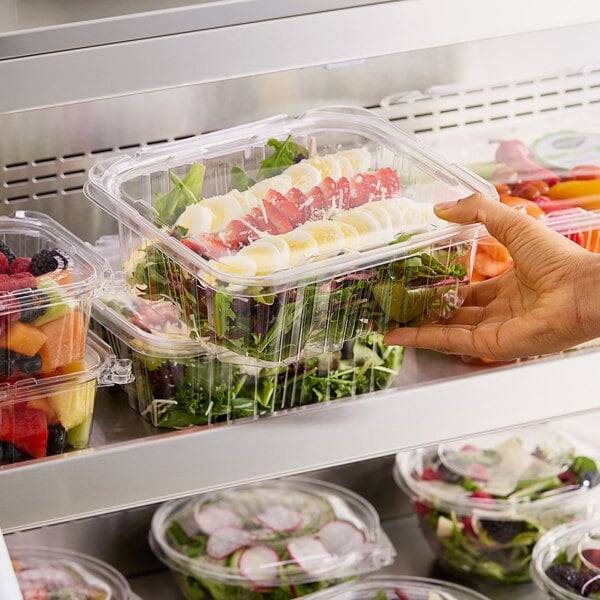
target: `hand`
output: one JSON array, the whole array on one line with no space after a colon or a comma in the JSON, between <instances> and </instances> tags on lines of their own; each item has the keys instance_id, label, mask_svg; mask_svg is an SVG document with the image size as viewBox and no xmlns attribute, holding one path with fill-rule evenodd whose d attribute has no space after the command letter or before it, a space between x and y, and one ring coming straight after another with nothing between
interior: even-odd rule
<instances>
[{"instance_id":1,"label":"hand","mask_svg":"<svg viewBox=\"0 0 600 600\"><path fill-rule=\"evenodd\" d=\"M591 253L522 212L476 194L455 203L443 203L434 207L438 216L452 222L465 224L480 221L486 226L489 233L506 246L513 259L513 266L499 277L463 286L459 291L463 303L452 318L439 323L397 329L386 333L386 344L427 348L446 353L483 357L496 360L509 360L561 351L583 342L600 336L600 255Z\"/></svg>"}]
</instances>

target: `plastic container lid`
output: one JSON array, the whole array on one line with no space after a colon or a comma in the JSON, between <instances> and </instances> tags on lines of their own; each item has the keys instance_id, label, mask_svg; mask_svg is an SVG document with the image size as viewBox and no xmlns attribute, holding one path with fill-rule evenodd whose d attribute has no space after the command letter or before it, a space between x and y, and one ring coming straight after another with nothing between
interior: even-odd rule
<instances>
[{"instance_id":1,"label":"plastic container lid","mask_svg":"<svg viewBox=\"0 0 600 600\"><path fill-rule=\"evenodd\" d=\"M16 547L9 548L9 553L14 563L17 576L22 592L41 588L48 593L49 597L90 598L97 600L131 600L135 598L126 579L119 572L109 565L93 557L75 552L56 548L30 547Z\"/></svg>"},{"instance_id":2,"label":"plastic container lid","mask_svg":"<svg viewBox=\"0 0 600 600\"><path fill-rule=\"evenodd\" d=\"M291 478L241 487L166 503L157 510L152 521L150 543L156 555L172 569L189 576L247 588L271 588L351 576L377 569L391 562L395 552L380 526L379 519L373 507L359 496L343 488L319 481L301 478Z\"/></svg>"},{"instance_id":3,"label":"plastic container lid","mask_svg":"<svg viewBox=\"0 0 600 600\"><path fill-rule=\"evenodd\" d=\"M488 600L487 597L471 589L449 582L429 578L410 576L373 576L361 581L348 583L306 596L306 600Z\"/></svg>"},{"instance_id":4,"label":"plastic container lid","mask_svg":"<svg viewBox=\"0 0 600 600\"><path fill-rule=\"evenodd\" d=\"M490 518L522 516L529 512L561 507L561 503L594 493L600 493L600 475L595 464L590 471L589 459L595 460L598 455L597 450L586 447L582 442L571 439L566 433L545 425L540 425L507 432L495 433L398 454L396 458L395 476L398 483L406 492L448 512L453 510L464 514L473 510ZM584 454L587 458L576 458Z\"/></svg>"},{"instance_id":5,"label":"plastic container lid","mask_svg":"<svg viewBox=\"0 0 600 600\"><path fill-rule=\"evenodd\" d=\"M532 578L539 588L552 598L561 599L572 599L584 597L597 597L600 592L600 519L560 525L550 530L541 537L534 548L532 560Z\"/></svg>"}]
</instances>

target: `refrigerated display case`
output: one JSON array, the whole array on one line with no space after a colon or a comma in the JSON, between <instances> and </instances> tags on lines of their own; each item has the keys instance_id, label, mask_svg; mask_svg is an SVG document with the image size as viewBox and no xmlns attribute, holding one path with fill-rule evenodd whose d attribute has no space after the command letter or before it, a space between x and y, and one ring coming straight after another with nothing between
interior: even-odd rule
<instances>
[{"instance_id":1,"label":"refrigerated display case","mask_svg":"<svg viewBox=\"0 0 600 600\"><path fill-rule=\"evenodd\" d=\"M81 189L93 162L117 152L150 146L280 113L298 114L311 107L342 103L369 108L414 133L469 129L486 122L518 120L522 115L596 105L600 100L595 64L599 63L600 6L590 2L487 2L428 0L365 1L331 0L279 4L257 0L187 4L179 1L142 3L123 0L93 7L63 0L52 3L10 0L0 7L0 79L4 93L0 94L0 196L5 214L21 208L46 212L88 242L116 232L117 224L85 199ZM125 397L99 391L91 449L0 469L0 526L17 540L65 536L66 544L86 550L102 530L104 540L96 550L131 574L143 572L142 556L126 558L118 549L125 533L130 547L142 548L150 511L159 501L279 476L321 470L322 477L348 479L359 489L379 483L366 491L386 506L394 543L412 548L395 568L421 575L432 558L415 539L413 525L392 485L390 456L396 452L469 435L585 413L586 425L597 419L598 355L591 349L507 365L471 365L431 352L407 352L401 373L392 388L367 395L253 419L174 432L158 431L128 408ZM147 593L157 594L163 581L161 572ZM529 587L520 597L539 597ZM372 477L355 477L368 470Z\"/></svg>"}]
</instances>

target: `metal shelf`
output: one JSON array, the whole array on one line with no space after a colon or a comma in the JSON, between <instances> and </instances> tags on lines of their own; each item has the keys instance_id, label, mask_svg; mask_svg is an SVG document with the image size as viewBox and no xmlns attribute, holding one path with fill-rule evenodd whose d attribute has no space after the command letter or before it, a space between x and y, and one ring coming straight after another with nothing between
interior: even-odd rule
<instances>
[{"instance_id":1,"label":"metal shelf","mask_svg":"<svg viewBox=\"0 0 600 600\"><path fill-rule=\"evenodd\" d=\"M324 0L314 3L309 14L296 3L294 9L272 8L284 3L245 0L236 4L236 11L228 11L229 3L206 2L185 8L172 7L162 11L115 15L108 17L20 30L12 28L0 35L0 80L11 93L0 96L0 114L196 84L321 65L335 65L403 52L558 28L564 28L600 21L600 3L565 3L559 0L507 0L479 3L468 0L400 0L365 4L360 2Z\"/></svg>"},{"instance_id":2,"label":"metal shelf","mask_svg":"<svg viewBox=\"0 0 600 600\"><path fill-rule=\"evenodd\" d=\"M388 390L324 404L299 408L257 419L171 432L158 432L127 408L126 401L116 396L100 398L91 449L6 467L0 470L0 510L3 531L8 532L141 506L201 491L325 468L391 454L397 451L491 430L497 430L599 409L596 391L600 386L597 352L581 351L533 361L528 364L506 365L489 368L469 366L454 358L427 352L408 353L406 364L395 386Z\"/></svg>"}]
</instances>

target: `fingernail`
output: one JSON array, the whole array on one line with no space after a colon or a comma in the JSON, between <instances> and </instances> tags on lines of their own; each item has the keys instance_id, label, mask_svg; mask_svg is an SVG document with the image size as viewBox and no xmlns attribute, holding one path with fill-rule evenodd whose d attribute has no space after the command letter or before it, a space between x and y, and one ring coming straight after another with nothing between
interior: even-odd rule
<instances>
[{"instance_id":1,"label":"fingernail","mask_svg":"<svg viewBox=\"0 0 600 600\"><path fill-rule=\"evenodd\" d=\"M444 211L449 210L453 208L457 205L458 201L459 200L455 200L451 201L441 202L434 205L434 207L436 211Z\"/></svg>"}]
</instances>

